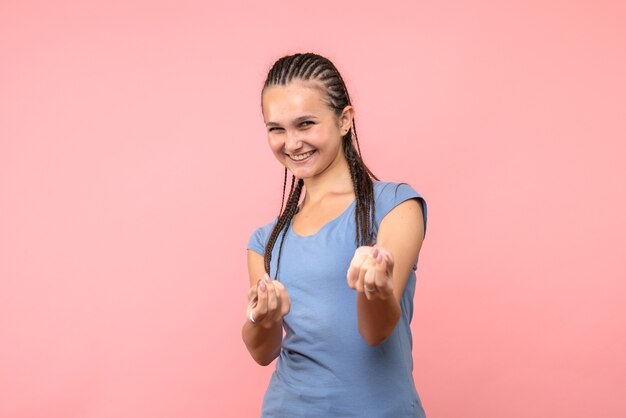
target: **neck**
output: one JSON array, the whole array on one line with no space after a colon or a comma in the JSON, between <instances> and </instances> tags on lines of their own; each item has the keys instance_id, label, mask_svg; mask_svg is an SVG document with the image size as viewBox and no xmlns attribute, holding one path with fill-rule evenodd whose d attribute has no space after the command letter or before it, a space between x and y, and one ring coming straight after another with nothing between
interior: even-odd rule
<instances>
[{"instance_id":1,"label":"neck","mask_svg":"<svg viewBox=\"0 0 626 418\"><path fill-rule=\"evenodd\" d=\"M323 172L312 178L305 179L304 184L306 188L306 192L304 200L304 204L318 202L329 194L341 194L350 193L354 190L349 168L348 164L342 152L337 159Z\"/></svg>"}]
</instances>

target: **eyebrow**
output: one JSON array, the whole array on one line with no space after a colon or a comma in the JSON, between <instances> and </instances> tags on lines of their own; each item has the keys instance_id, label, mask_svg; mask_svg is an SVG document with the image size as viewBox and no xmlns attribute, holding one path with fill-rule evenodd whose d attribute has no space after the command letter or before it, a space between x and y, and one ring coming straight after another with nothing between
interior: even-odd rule
<instances>
[{"instance_id":1,"label":"eyebrow","mask_svg":"<svg viewBox=\"0 0 626 418\"><path fill-rule=\"evenodd\" d=\"M304 115L297 118L292 122L295 124L297 124L306 120L315 119L317 119L317 117L313 115ZM266 123L267 128L268 127L273 126L279 126L281 125L275 122L270 121Z\"/></svg>"}]
</instances>

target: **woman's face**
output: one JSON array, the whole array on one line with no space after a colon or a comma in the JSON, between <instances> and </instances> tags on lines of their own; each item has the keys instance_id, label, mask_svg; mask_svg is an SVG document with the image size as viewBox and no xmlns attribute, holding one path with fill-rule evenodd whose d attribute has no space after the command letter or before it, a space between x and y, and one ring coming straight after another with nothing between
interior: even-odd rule
<instances>
[{"instance_id":1,"label":"woman's face","mask_svg":"<svg viewBox=\"0 0 626 418\"><path fill-rule=\"evenodd\" d=\"M284 86L272 86L265 89L262 98L262 111L268 134L269 145L278 161L287 168L298 178L303 179L312 178L321 174L345 159L342 148L342 136L351 125L353 111L351 106L346 107L341 116L337 117L323 99L322 90L310 82L295 80Z\"/></svg>"}]
</instances>

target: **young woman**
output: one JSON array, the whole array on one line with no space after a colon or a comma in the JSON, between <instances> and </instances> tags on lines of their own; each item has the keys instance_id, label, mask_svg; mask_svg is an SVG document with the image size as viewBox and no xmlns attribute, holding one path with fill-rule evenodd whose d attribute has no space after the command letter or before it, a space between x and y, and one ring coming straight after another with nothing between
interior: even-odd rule
<instances>
[{"instance_id":1,"label":"young woman","mask_svg":"<svg viewBox=\"0 0 626 418\"><path fill-rule=\"evenodd\" d=\"M272 152L285 169L283 196L284 203L288 170L292 176L287 201L276 220L256 230L248 243L249 301L242 337L251 356L262 366L278 360L263 401L262 417L424 417L424 412L413 382L411 321L417 262L426 227L426 202L409 184L380 182L362 161L355 126L354 111L344 82L335 66L323 56L307 53L281 57L270 70L262 92L262 111Z\"/></svg>"}]
</instances>

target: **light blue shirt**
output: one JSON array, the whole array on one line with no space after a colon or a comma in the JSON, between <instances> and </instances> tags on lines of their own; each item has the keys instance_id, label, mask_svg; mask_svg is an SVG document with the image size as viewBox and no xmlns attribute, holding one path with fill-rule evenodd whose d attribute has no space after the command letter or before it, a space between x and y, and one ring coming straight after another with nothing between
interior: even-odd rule
<instances>
[{"instance_id":1,"label":"light blue shirt","mask_svg":"<svg viewBox=\"0 0 626 418\"><path fill-rule=\"evenodd\" d=\"M410 324L412 316L417 264L411 272L401 299L402 315L392 335L379 346L369 346L360 335L357 327L356 292L347 285L346 275L348 267L357 247L355 243L355 201L343 213L326 224L315 235L301 236L295 234L290 224L283 246L278 276L289 294L292 309L283 320L285 335L282 342L282 349L263 401L262 418L332 417L388 418L425 417L413 380L412 339ZM424 199L408 184L374 181L375 213L375 235L383 217L397 205L414 197L422 204L425 227L428 210ZM266 242L276 221L255 230L247 247L263 256ZM271 274L275 276L280 236L272 251Z\"/></svg>"}]
</instances>

